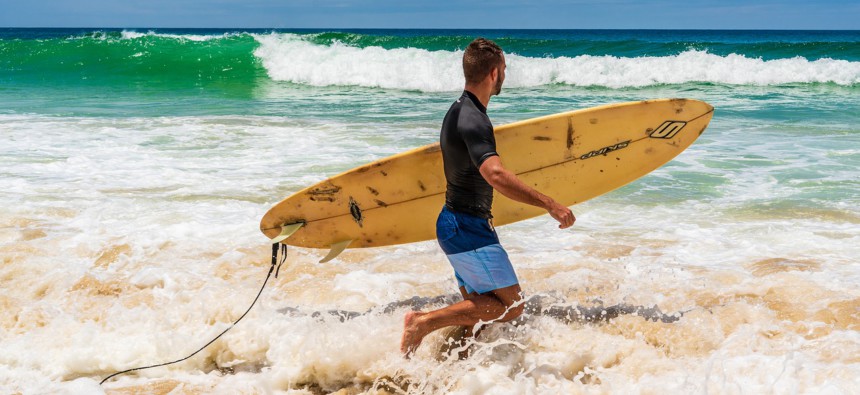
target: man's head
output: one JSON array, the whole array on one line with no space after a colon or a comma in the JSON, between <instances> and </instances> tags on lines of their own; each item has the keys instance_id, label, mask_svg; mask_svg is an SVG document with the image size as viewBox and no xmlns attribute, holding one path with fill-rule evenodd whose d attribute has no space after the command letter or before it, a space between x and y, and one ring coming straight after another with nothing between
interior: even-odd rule
<instances>
[{"instance_id":1,"label":"man's head","mask_svg":"<svg viewBox=\"0 0 860 395\"><path fill-rule=\"evenodd\" d=\"M469 44L465 51L463 58L463 69L467 85L477 85L482 83L485 79L489 77L494 80L493 96L499 94L505 78L505 71L506 67L504 54L501 48L493 41L482 38L477 38Z\"/></svg>"}]
</instances>

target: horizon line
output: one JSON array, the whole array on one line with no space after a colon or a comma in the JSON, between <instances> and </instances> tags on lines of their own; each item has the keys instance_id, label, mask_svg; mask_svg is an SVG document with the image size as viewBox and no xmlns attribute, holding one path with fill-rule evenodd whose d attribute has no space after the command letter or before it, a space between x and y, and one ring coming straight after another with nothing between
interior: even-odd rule
<instances>
[{"instance_id":1,"label":"horizon line","mask_svg":"<svg viewBox=\"0 0 860 395\"><path fill-rule=\"evenodd\" d=\"M628 30L647 31L825 31L860 32L860 29L828 29L824 28L810 29L737 28L691 28L669 29L643 28L492 28L488 27L474 28L415 27L201 27L155 26L0 26L0 29L190 29L202 30L206 29L231 30L358 30L437 30L460 31L492 30L505 31L575 31L579 30L588 31Z\"/></svg>"}]
</instances>

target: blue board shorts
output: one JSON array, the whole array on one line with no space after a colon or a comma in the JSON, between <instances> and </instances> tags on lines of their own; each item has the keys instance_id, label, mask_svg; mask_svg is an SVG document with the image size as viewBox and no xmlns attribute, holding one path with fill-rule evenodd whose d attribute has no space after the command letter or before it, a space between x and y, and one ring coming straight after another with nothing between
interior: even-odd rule
<instances>
[{"instance_id":1,"label":"blue board shorts","mask_svg":"<svg viewBox=\"0 0 860 395\"><path fill-rule=\"evenodd\" d=\"M518 280L506 251L501 246L497 235L489 220L466 214L452 211L444 206L437 219L436 227L437 239L441 247L446 254L454 270L458 286L465 287L467 293L474 293L483 294L498 289L518 284Z\"/></svg>"}]
</instances>

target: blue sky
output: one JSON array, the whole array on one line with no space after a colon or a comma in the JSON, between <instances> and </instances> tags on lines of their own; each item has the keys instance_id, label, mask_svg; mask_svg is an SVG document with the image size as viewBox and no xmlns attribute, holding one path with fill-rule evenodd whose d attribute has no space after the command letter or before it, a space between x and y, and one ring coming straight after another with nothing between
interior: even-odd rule
<instances>
[{"instance_id":1,"label":"blue sky","mask_svg":"<svg viewBox=\"0 0 860 395\"><path fill-rule=\"evenodd\" d=\"M747 1L733 0L709 1L687 0L640 1L624 0L586 0L498 1L402 0L362 1L352 0L98 0L0 0L0 27L212 27L235 28L412 28L615 29L860 29L860 0L832 0L810 1L780 0Z\"/></svg>"}]
</instances>

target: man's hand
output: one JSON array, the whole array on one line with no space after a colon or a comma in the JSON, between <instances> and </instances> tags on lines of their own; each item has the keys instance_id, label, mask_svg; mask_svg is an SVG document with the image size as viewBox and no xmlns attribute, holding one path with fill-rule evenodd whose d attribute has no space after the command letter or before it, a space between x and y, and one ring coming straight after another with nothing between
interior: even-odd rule
<instances>
[{"instance_id":1,"label":"man's hand","mask_svg":"<svg viewBox=\"0 0 860 395\"><path fill-rule=\"evenodd\" d=\"M575 223L576 219L573 213L569 208L564 206L553 200L547 210L550 215L560 223L559 229L565 229L571 226Z\"/></svg>"}]
</instances>

